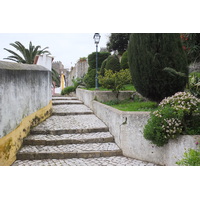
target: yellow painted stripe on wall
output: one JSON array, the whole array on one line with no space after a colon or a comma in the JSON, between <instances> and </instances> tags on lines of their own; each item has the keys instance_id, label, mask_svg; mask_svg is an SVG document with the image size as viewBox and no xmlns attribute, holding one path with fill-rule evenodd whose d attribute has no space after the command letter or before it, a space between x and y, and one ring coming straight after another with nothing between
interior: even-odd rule
<instances>
[{"instance_id":1,"label":"yellow painted stripe on wall","mask_svg":"<svg viewBox=\"0 0 200 200\"><path fill-rule=\"evenodd\" d=\"M46 106L30 115L24 118L16 129L11 132L5 136L1 138L0 139L0 166L10 166L16 159L16 155L22 144L24 138L30 133L30 129L37 125L46 119L51 115L52 111L52 101L50 101L50 103Z\"/></svg>"}]
</instances>

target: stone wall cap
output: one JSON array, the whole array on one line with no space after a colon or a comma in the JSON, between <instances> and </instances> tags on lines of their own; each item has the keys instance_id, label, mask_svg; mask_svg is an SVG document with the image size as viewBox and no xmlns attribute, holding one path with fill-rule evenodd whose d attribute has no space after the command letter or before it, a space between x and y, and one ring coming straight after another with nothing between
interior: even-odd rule
<instances>
[{"instance_id":1,"label":"stone wall cap","mask_svg":"<svg viewBox=\"0 0 200 200\"><path fill-rule=\"evenodd\" d=\"M0 61L0 69L13 70L29 70L44 71L50 71L44 67L40 65L30 64L25 64L10 62L4 61Z\"/></svg>"},{"instance_id":2,"label":"stone wall cap","mask_svg":"<svg viewBox=\"0 0 200 200\"><path fill-rule=\"evenodd\" d=\"M108 91L98 90L90 90L81 88L77 88L77 90L78 90L90 93L95 93L93 94L100 93L114 93L112 91ZM129 90L123 90L125 91L120 91L120 93L132 93L135 91Z\"/></svg>"}]
</instances>

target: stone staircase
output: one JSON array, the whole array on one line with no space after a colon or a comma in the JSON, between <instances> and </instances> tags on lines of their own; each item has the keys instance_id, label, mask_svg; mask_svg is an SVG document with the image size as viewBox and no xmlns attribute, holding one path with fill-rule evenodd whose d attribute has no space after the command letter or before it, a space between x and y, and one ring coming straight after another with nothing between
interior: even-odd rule
<instances>
[{"instance_id":1,"label":"stone staircase","mask_svg":"<svg viewBox=\"0 0 200 200\"><path fill-rule=\"evenodd\" d=\"M113 136L109 132L108 127L99 119L95 116L91 110L80 101L74 97L53 97L53 115L33 129L28 137L24 139L23 146L17 154L17 159L13 164L13 166L20 166L24 165L29 166L36 166L41 165L45 166L60 165L72 166L95 165L101 166L106 165L154 165L154 164L136 160L134 159L124 157L120 148L115 144Z\"/></svg>"}]
</instances>

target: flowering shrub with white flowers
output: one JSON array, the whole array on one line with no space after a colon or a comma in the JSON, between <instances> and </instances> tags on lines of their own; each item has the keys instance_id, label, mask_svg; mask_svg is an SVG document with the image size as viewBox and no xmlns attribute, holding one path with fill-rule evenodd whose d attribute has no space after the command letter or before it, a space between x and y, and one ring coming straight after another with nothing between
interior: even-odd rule
<instances>
[{"instance_id":1,"label":"flowering shrub with white flowers","mask_svg":"<svg viewBox=\"0 0 200 200\"><path fill-rule=\"evenodd\" d=\"M188 92L179 92L177 93L171 97L165 98L164 101L163 99L159 105L162 108L166 106L168 106L172 107L177 111L181 110L186 114L190 114L194 112L198 112L198 107L200 103L200 99L197 98Z\"/></svg>"},{"instance_id":2,"label":"flowering shrub with white flowers","mask_svg":"<svg viewBox=\"0 0 200 200\"><path fill-rule=\"evenodd\" d=\"M167 144L169 139L174 139L181 135L185 134L194 135L200 135L200 100L189 93L185 92L179 92L171 97L166 98L158 105L158 110L151 113L150 118L144 130L144 137L152 142L158 146L162 146L165 144Z\"/></svg>"}]
</instances>

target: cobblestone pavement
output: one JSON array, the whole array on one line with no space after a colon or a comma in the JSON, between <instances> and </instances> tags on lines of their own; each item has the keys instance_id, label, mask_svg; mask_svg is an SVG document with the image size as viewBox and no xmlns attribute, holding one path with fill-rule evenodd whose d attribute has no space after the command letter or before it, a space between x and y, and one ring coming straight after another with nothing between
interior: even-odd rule
<instances>
[{"instance_id":1,"label":"cobblestone pavement","mask_svg":"<svg viewBox=\"0 0 200 200\"><path fill-rule=\"evenodd\" d=\"M85 152L90 151L88 152L106 151L119 150L119 147L114 143L89 143L87 144L77 144L59 145L54 146L56 145L51 146L45 145L27 145L22 148L19 152L20 153L24 152L39 153L59 153L76 152L74 153L81 152Z\"/></svg>"},{"instance_id":2,"label":"cobblestone pavement","mask_svg":"<svg viewBox=\"0 0 200 200\"><path fill-rule=\"evenodd\" d=\"M109 129L108 128L102 121L98 119L95 115L91 114L92 115L79 115L59 116L52 116L40 124L36 127L32 129L32 133L37 132L43 133L42 132L46 133L48 132L54 134L56 131L62 133L62 134L67 133L75 133L91 132L95 130L107 131Z\"/></svg>"},{"instance_id":3,"label":"cobblestone pavement","mask_svg":"<svg viewBox=\"0 0 200 200\"><path fill-rule=\"evenodd\" d=\"M122 151L114 142L114 137L108 132L108 128L100 119L95 116L91 110L75 98L63 97L53 98L53 111L54 115L50 117L36 127L32 129L30 135L24 139L23 147L20 150L17 155L17 159L13 164L13 166L156 166L155 164L122 156Z\"/></svg>"},{"instance_id":4,"label":"cobblestone pavement","mask_svg":"<svg viewBox=\"0 0 200 200\"><path fill-rule=\"evenodd\" d=\"M71 104L69 105L74 104L83 104L81 101L77 100L55 100L51 103L54 105L65 104Z\"/></svg>"},{"instance_id":5,"label":"cobblestone pavement","mask_svg":"<svg viewBox=\"0 0 200 200\"><path fill-rule=\"evenodd\" d=\"M53 102L55 100L78 100L78 98L76 97L52 97Z\"/></svg>"},{"instance_id":6,"label":"cobblestone pavement","mask_svg":"<svg viewBox=\"0 0 200 200\"><path fill-rule=\"evenodd\" d=\"M108 132L94 132L96 133L92 133L78 134L79 133L75 134L70 134L54 135L42 135L44 134L38 135L30 135L26 138L28 139L41 140L49 141L53 140L70 139L84 140L85 139L102 138L108 138L113 136Z\"/></svg>"},{"instance_id":7,"label":"cobblestone pavement","mask_svg":"<svg viewBox=\"0 0 200 200\"><path fill-rule=\"evenodd\" d=\"M138 160L121 156L115 156L111 157L107 157L93 158L88 158L86 159L82 158L62 159L53 159L35 160L18 160L12 165L15 166L156 166L155 164Z\"/></svg>"},{"instance_id":8,"label":"cobblestone pavement","mask_svg":"<svg viewBox=\"0 0 200 200\"><path fill-rule=\"evenodd\" d=\"M83 105L79 104L81 105L77 104L76 106L76 104L72 106L70 105L57 105L53 106L53 114L59 115L63 114L61 115L77 114L91 114L93 113L87 106Z\"/></svg>"}]
</instances>

